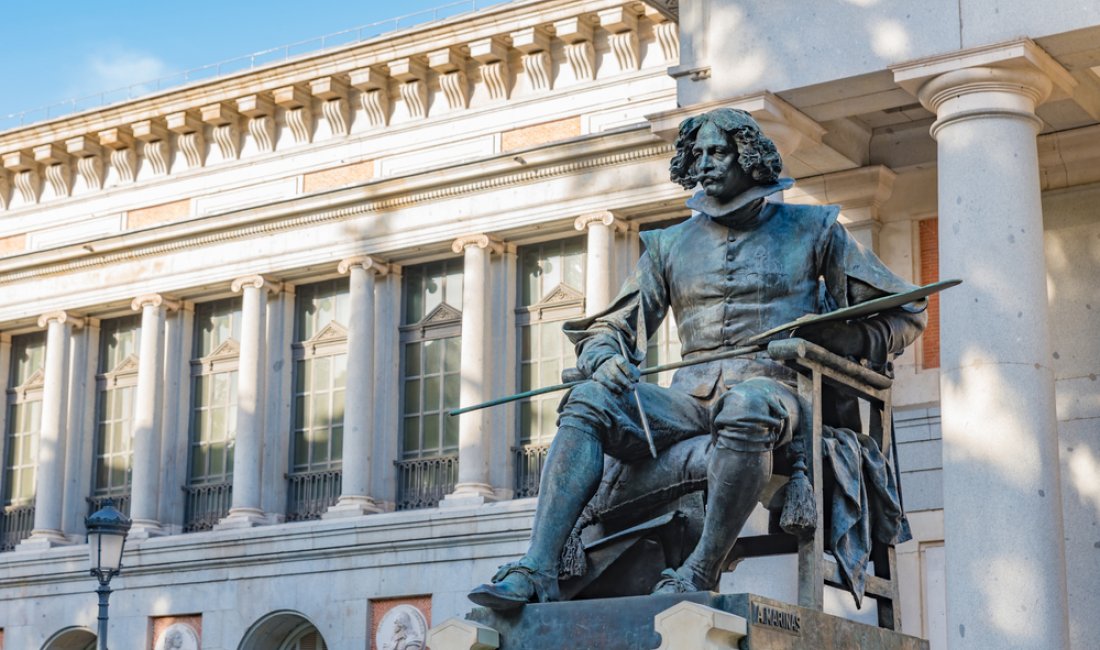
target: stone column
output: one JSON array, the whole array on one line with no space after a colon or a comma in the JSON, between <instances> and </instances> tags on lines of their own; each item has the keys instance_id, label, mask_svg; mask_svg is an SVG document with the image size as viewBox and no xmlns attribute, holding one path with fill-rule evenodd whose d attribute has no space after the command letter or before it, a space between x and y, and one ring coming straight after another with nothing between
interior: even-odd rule
<instances>
[{"instance_id":1,"label":"stone column","mask_svg":"<svg viewBox=\"0 0 1100 650\"><path fill-rule=\"evenodd\" d=\"M360 515L379 512L383 510L371 495L371 466L374 453L373 434L374 430L373 415L375 406L374 391L374 361L375 283L376 276L388 274L388 265L368 256L360 256L342 260L338 267L339 272L349 274L350 290L350 312L347 336L347 373L346 377L341 495L337 503L325 513L324 518Z\"/></svg>"},{"instance_id":2,"label":"stone column","mask_svg":"<svg viewBox=\"0 0 1100 650\"><path fill-rule=\"evenodd\" d=\"M35 513L31 537L23 543L29 547L53 546L67 541L62 529L64 473L67 413L70 340L73 328L83 326L83 320L63 310L42 315L38 320L39 327L47 327L47 339L44 366L44 380L41 418L37 453Z\"/></svg>"},{"instance_id":3,"label":"stone column","mask_svg":"<svg viewBox=\"0 0 1100 650\"><path fill-rule=\"evenodd\" d=\"M162 533L158 510L158 503L161 488L160 477L163 471L161 464L161 420L163 400L162 390L164 375L164 337L166 313L169 309L176 310L180 304L159 294L147 294L133 299L131 308L142 313L140 336L139 361L133 420L133 451L131 493L131 517L133 524L130 534L137 537L146 537Z\"/></svg>"},{"instance_id":4,"label":"stone column","mask_svg":"<svg viewBox=\"0 0 1100 650\"><path fill-rule=\"evenodd\" d=\"M942 413L948 645L953 648L991 648L1068 647L1067 594L1059 464L1036 135L1041 125L1034 109L1052 93L1053 82L1072 85L1072 79L1048 56L1028 41L945 60L895 70L899 82L919 83L915 94L938 117L930 130L938 145L940 274L944 278L962 278L965 283L941 296L941 409Z\"/></svg>"},{"instance_id":5,"label":"stone column","mask_svg":"<svg viewBox=\"0 0 1100 650\"><path fill-rule=\"evenodd\" d=\"M483 233L457 238L452 245L453 252L464 254L462 322L460 358L461 376L460 405L468 405L488 400L491 370L487 353L489 334L490 254L503 252L501 244ZM490 482L490 437L486 425L486 412L482 410L461 414L459 426L459 457L458 480L453 493L446 496L441 505L472 505L495 499L495 493Z\"/></svg>"},{"instance_id":6,"label":"stone column","mask_svg":"<svg viewBox=\"0 0 1100 650\"><path fill-rule=\"evenodd\" d=\"M627 225L608 211L601 211L578 216L573 223L578 232L587 230L587 254L585 288L585 314L591 315L601 311L609 305L617 290L615 260L615 232L625 232Z\"/></svg>"},{"instance_id":7,"label":"stone column","mask_svg":"<svg viewBox=\"0 0 1100 650\"><path fill-rule=\"evenodd\" d=\"M232 503L228 516L217 524L218 528L250 527L266 522L261 504L263 447L263 421L262 410L264 390L264 341L266 334L267 293L279 291L280 286L259 275L253 275L235 279L231 286L233 291L242 293L241 337L238 368L237 426L234 458Z\"/></svg>"}]
</instances>

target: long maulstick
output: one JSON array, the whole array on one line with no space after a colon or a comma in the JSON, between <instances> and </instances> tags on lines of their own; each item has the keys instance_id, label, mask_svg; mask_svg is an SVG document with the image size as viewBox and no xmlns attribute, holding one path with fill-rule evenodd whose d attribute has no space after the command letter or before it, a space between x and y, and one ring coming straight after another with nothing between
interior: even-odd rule
<instances>
[{"instance_id":1,"label":"long maulstick","mask_svg":"<svg viewBox=\"0 0 1100 650\"><path fill-rule=\"evenodd\" d=\"M591 380L586 378L539 388L448 411L448 416L456 416L469 412L500 405L540 395L568 389ZM761 351L765 348L764 344L736 348L716 354L640 369L640 375L646 376L702 363L736 357Z\"/></svg>"},{"instance_id":2,"label":"long maulstick","mask_svg":"<svg viewBox=\"0 0 1100 650\"><path fill-rule=\"evenodd\" d=\"M727 351L676 362L641 369L640 374L644 376L708 362L736 357L761 351L766 348L766 339L783 332L835 320L854 320L868 316L915 301L959 284L962 280L952 279L929 284L907 292L891 294L823 314L810 314L752 337L749 341L750 345L736 348ZM590 380L586 378L535 389L473 405L450 410L447 414L454 416L527 398L568 389Z\"/></svg>"}]
</instances>

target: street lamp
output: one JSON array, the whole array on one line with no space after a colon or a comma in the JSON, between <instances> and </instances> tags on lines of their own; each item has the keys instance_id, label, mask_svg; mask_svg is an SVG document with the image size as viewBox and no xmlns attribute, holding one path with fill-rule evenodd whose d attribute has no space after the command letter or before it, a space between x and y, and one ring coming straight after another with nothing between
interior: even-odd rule
<instances>
[{"instance_id":1,"label":"street lamp","mask_svg":"<svg viewBox=\"0 0 1100 650\"><path fill-rule=\"evenodd\" d=\"M126 537L131 526L131 519L115 508L111 499L106 499L102 508L85 519L89 549L90 574L97 578L99 585L96 591L99 596L98 637L98 646L100 650L107 650L108 599L111 592L109 585L111 579L120 572L123 549Z\"/></svg>"}]
</instances>

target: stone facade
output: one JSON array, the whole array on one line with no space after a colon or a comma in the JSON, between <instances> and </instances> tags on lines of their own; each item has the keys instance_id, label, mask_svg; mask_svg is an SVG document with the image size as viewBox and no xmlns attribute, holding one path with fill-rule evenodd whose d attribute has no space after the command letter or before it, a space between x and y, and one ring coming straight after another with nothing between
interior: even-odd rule
<instances>
[{"instance_id":1,"label":"stone facade","mask_svg":"<svg viewBox=\"0 0 1100 650\"><path fill-rule=\"evenodd\" d=\"M1100 628L1095 618L1100 487L1098 421L1100 226L1094 207L1100 196L1100 12L1061 1L1041 11L1027 3L846 3L827 13L795 3L518 0L459 17L96 110L0 133L0 378L6 390L0 422L4 443L0 496L0 641L7 648L82 648L95 634L95 600L86 570L83 518L102 498L119 498L136 521L111 603L111 644L120 648L155 648L171 625L186 625L205 649L291 647L370 648L390 606L416 607L429 627L468 610L465 592L526 546L554 400L483 411L450 422L442 410L550 382L571 361L557 330L562 319L596 310L610 298L641 251L638 231L685 217L685 191L667 180L672 136L680 119L719 105L748 109L778 145L796 185L786 201L841 204L844 224L903 277L918 281L959 275L967 283L944 295L934 329L895 363L898 447L915 540L898 549L904 631L930 639L932 647L1090 647ZM722 590L791 600L796 569L793 556L747 561L723 578ZM667 325L650 345L660 362L675 359L675 329ZM829 591L829 611L871 620L843 595Z\"/></svg>"}]
</instances>

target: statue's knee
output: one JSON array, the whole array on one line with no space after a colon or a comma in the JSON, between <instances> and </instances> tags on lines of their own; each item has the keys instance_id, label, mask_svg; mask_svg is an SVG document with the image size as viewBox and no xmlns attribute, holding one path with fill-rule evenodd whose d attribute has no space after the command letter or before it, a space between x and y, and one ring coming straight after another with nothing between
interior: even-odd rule
<instances>
[{"instance_id":1,"label":"statue's knee","mask_svg":"<svg viewBox=\"0 0 1100 650\"><path fill-rule=\"evenodd\" d=\"M733 387L723 395L715 410L713 424L716 447L739 451L754 452L769 451L777 446L788 428L789 414L785 405L773 394L766 383L749 381Z\"/></svg>"},{"instance_id":2,"label":"statue's knee","mask_svg":"<svg viewBox=\"0 0 1100 650\"><path fill-rule=\"evenodd\" d=\"M611 424L617 396L604 386L593 380L574 387L566 396L559 407L559 435L586 435L604 443Z\"/></svg>"},{"instance_id":3,"label":"statue's knee","mask_svg":"<svg viewBox=\"0 0 1100 650\"><path fill-rule=\"evenodd\" d=\"M589 409L608 410L618 397L599 382L593 381L587 381L572 388L565 398L561 410L564 413L580 408Z\"/></svg>"}]
</instances>

